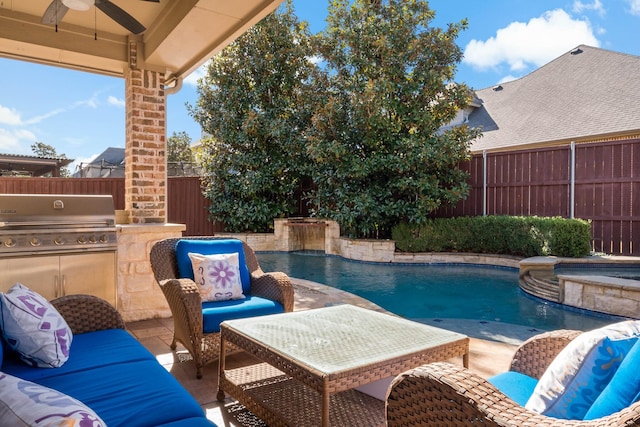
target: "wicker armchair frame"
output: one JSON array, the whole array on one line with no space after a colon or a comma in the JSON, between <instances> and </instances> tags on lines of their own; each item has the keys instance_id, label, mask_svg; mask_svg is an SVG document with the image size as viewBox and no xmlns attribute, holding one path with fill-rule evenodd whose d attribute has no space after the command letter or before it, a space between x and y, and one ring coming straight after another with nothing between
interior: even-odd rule
<instances>
[{"instance_id":1,"label":"wicker armchair frame","mask_svg":"<svg viewBox=\"0 0 640 427\"><path fill-rule=\"evenodd\" d=\"M197 378L202 378L202 371L203 367L219 358L220 344L220 333L203 333L202 300L194 280L179 278L177 261L175 248L178 241L183 239L198 240L218 240L224 237L202 236L192 237L171 238L159 241L152 246L150 254L151 265L156 280L162 290L169 305L174 321L174 333L171 349L176 351L178 341L184 346L194 359ZM282 304L285 312L293 312L294 302L294 293L292 284L288 276L281 272L264 273L260 267L254 251L249 245L243 242L244 256L250 273L251 287L251 294L257 296L276 301Z\"/></svg>"},{"instance_id":2,"label":"wicker armchair frame","mask_svg":"<svg viewBox=\"0 0 640 427\"><path fill-rule=\"evenodd\" d=\"M95 296L80 294L75 294L57 298L51 301L52 304L65 320L71 329L73 334L79 334L102 330L115 329L125 329L125 324L119 312L107 302Z\"/></svg>"},{"instance_id":3,"label":"wicker armchair frame","mask_svg":"<svg viewBox=\"0 0 640 427\"><path fill-rule=\"evenodd\" d=\"M444 362L425 365L408 371L395 378L391 385L386 403L387 427L412 426L449 426L454 427L483 425L492 427L501 426L560 427L575 426L587 427L628 426L640 426L640 402L609 416L590 421L565 420L544 416L524 408L506 396L490 383L467 369ZM542 374L554 358L570 341L581 333L580 331L560 330L537 335L526 341L519 347L514 355L510 369L539 379Z\"/></svg>"}]
</instances>

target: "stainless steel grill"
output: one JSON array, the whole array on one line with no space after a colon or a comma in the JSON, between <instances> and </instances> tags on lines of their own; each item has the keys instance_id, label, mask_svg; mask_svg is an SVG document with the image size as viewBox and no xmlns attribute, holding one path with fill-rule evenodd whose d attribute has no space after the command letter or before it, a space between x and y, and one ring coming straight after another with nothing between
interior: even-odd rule
<instances>
[{"instance_id":1,"label":"stainless steel grill","mask_svg":"<svg viewBox=\"0 0 640 427\"><path fill-rule=\"evenodd\" d=\"M117 239L115 221L115 212L112 197L99 195L38 195L30 194L22 195L0 194L0 258L19 256L23 257L28 254L58 254L101 251L115 251L117 247Z\"/></svg>"}]
</instances>

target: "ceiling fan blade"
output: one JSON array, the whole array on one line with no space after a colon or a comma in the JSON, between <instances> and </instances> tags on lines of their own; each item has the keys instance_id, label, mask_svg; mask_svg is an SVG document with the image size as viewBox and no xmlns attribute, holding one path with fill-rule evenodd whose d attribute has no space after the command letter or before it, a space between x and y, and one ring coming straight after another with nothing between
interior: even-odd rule
<instances>
[{"instance_id":1,"label":"ceiling fan blade","mask_svg":"<svg viewBox=\"0 0 640 427\"><path fill-rule=\"evenodd\" d=\"M95 6L116 22L134 34L141 34L146 28L132 16L118 6L108 0L95 0Z\"/></svg>"},{"instance_id":2,"label":"ceiling fan blade","mask_svg":"<svg viewBox=\"0 0 640 427\"><path fill-rule=\"evenodd\" d=\"M53 0L44 13L41 20L41 24L51 25L55 25L61 22L62 19L69 9L69 8L64 5L61 0Z\"/></svg>"}]
</instances>

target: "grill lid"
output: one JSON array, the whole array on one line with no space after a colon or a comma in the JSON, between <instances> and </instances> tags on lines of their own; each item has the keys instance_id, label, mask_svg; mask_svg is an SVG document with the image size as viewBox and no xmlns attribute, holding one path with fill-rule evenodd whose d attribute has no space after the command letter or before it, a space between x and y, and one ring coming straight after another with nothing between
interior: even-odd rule
<instances>
[{"instance_id":1,"label":"grill lid","mask_svg":"<svg viewBox=\"0 0 640 427\"><path fill-rule=\"evenodd\" d=\"M0 230L42 228L86 227L90 228L99 227L115 227L115 213L112 195L59 195L37 194L0 194Z\"/></svg>"}]
</instances>

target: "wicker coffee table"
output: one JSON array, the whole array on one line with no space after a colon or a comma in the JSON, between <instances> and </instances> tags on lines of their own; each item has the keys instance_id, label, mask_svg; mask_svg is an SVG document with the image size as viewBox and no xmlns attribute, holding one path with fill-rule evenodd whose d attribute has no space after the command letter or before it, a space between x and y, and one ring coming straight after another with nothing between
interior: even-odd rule
<instances>
[{"instance_id":1,"label":"wicker coffee table","mask_svg":"<svg viewBox=\"0 0 640 427\"><path fill-rule=\"evenodd\" d=\"M245 319L226 321L221 324L221 337L218 400L224 400L226 392L270 426L324 426L377 426L384 425L384 402L353 389L360 386L395 376L408 369L424 364L462 356L464 366L469 367L469 338L461 334L425 325L394 316L346 304L337 306ZM264 362L233 369L225 369L226 348L229 342Z\"/></svg>"}]
</instances>

